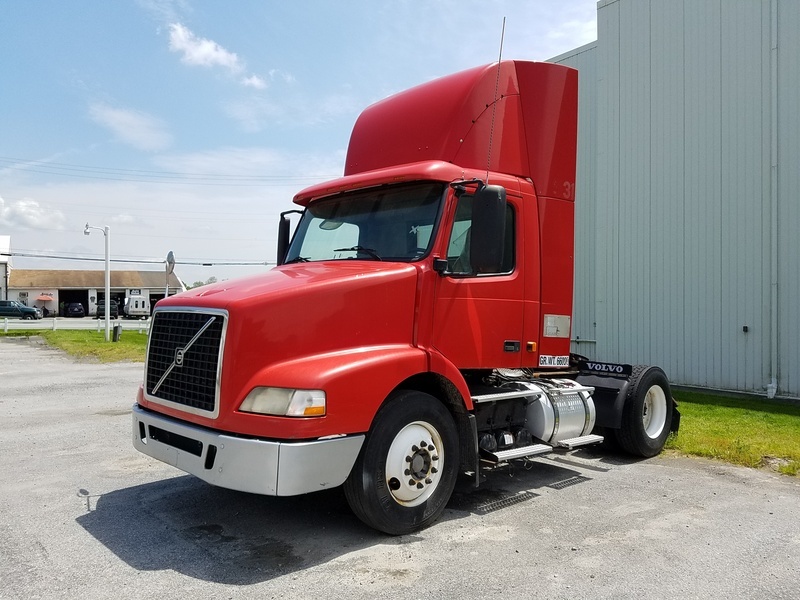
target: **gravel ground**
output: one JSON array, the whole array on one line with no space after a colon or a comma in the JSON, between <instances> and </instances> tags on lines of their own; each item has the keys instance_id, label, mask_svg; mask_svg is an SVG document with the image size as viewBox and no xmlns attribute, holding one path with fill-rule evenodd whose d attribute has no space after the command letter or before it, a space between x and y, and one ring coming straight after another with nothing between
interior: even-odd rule
<instances>
[{"instance_id":1,"label":"gravel ground","mask_svg":"<svg viewBox=\"0 0 800 600\"><path fill-rule=\"evenodd\" d=\"M590 449L538 458L532 468L492 472L478 491L461 481L441 521L414 535L393 538L374 533L352 516L339 489L290 499L262 497L215 488L137 453L131 445L130 408L142 375L142 364L103 365L76 361L33 341L2 339L0 343L0 503L0 598L328 598L488 598L800 598L800 486L798 479L701 460L661 457L640 462Z\"/></svg>"}]
</instances>

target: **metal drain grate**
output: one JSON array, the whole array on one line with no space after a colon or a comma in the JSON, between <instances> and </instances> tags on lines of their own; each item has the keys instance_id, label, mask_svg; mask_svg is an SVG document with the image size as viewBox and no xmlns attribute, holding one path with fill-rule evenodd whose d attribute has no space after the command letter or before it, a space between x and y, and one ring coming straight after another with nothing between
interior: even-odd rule
<instances>
[{"instance_id":1,"label":"metal drain grate","mask_svg":"<svg viewBox=\"0 0 800 600\"><path fill-rule=\"evenodd\" d=\"M473 509L475 514L484 515L534 498L540 495L528 491L522 492L509 497L496 500L479 505Z\"/></svg>"},{"instance_id":2,"label":"metal drain grate","mask_svg":"<svg viewBox=\"0 0 800 600\"><path fill-rule=\"evenodd\" d=\"M565 480L548 485L547 487L558 490L587 481L591 481L591 478L584 476L576 476Z\"/></svg>"}]
</instances>

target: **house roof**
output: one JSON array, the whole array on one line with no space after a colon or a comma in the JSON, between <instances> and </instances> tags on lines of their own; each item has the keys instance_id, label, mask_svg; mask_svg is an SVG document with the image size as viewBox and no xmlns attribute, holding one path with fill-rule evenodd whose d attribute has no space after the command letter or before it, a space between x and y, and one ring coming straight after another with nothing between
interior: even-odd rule
<instances>
[{"instance_id":1,"label":"house roof","mask_svg":"<svg viewBox=\"0 0 800 600\"><path fill-rule=\"evenodd\" d=\"M20 289L30 288L43 289L74 289L103 288L105 284L105 271L91 270L41 270L13 269L9 276L8 287ZM128 271L110 270L110 288L133 288L162 289L166 287L165 271ZM182 289L182 285L178 277L173 272L169 277L169 288L174 289Z\"/></svg>"}]
</instances>

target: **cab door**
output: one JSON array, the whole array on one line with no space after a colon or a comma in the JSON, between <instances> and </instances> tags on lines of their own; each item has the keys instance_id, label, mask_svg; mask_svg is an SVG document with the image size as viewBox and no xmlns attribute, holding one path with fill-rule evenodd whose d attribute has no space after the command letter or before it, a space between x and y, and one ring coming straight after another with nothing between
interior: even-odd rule
<instances>
[{"instance_id":1,"label":"cab door","mask_svg":"<svg viewBox=\"0 0 800 600\"><path fill-rule=\"evenodd\" d=\"M470 262L470 232L472 225L472 195L464 192L457 200L446 250L447 268L438 278L434 303L433 346L459 369L520 368L522 352L524 281L522 265L522 240L519 234L519 224L523 222L521 201L516 197L508 196L505 212L505 234L502 264L497 272L476 273Z\"/></svg>"}]
</instances>

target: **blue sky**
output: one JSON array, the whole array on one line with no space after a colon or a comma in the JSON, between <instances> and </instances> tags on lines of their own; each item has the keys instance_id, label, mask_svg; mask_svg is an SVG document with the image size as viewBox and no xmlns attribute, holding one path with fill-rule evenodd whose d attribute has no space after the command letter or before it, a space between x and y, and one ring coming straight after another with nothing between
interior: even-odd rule
<instances>
[{"instance_id":1,"label":"blue sky","mask_svg":"<svg viewBox=\"0 0 800 600\"><path fill-rule=\"evenodd\" d=\"M189 262L274 262L277 214L292 207L291 196L305 186L340 175L352 125L362 108L391 94L436 77L497 60L503 20L506 16L503 58L545 60L596 39L596 0L457 0L310 2L151 0L79 3L44 0L36 2L4 2L0 17L0 235L10 235L14 253L103 258L102 234L82 235L84 224L111 228L111 258L159 261L172 249L177 261L176 273L188 283L214 276L221 280L265 269L258 266L192 266ZM102 269L102 263L14 257L13 267ZM114 269L160 269L157 264L113 264Z\"/></svg>"}]
</instances>

